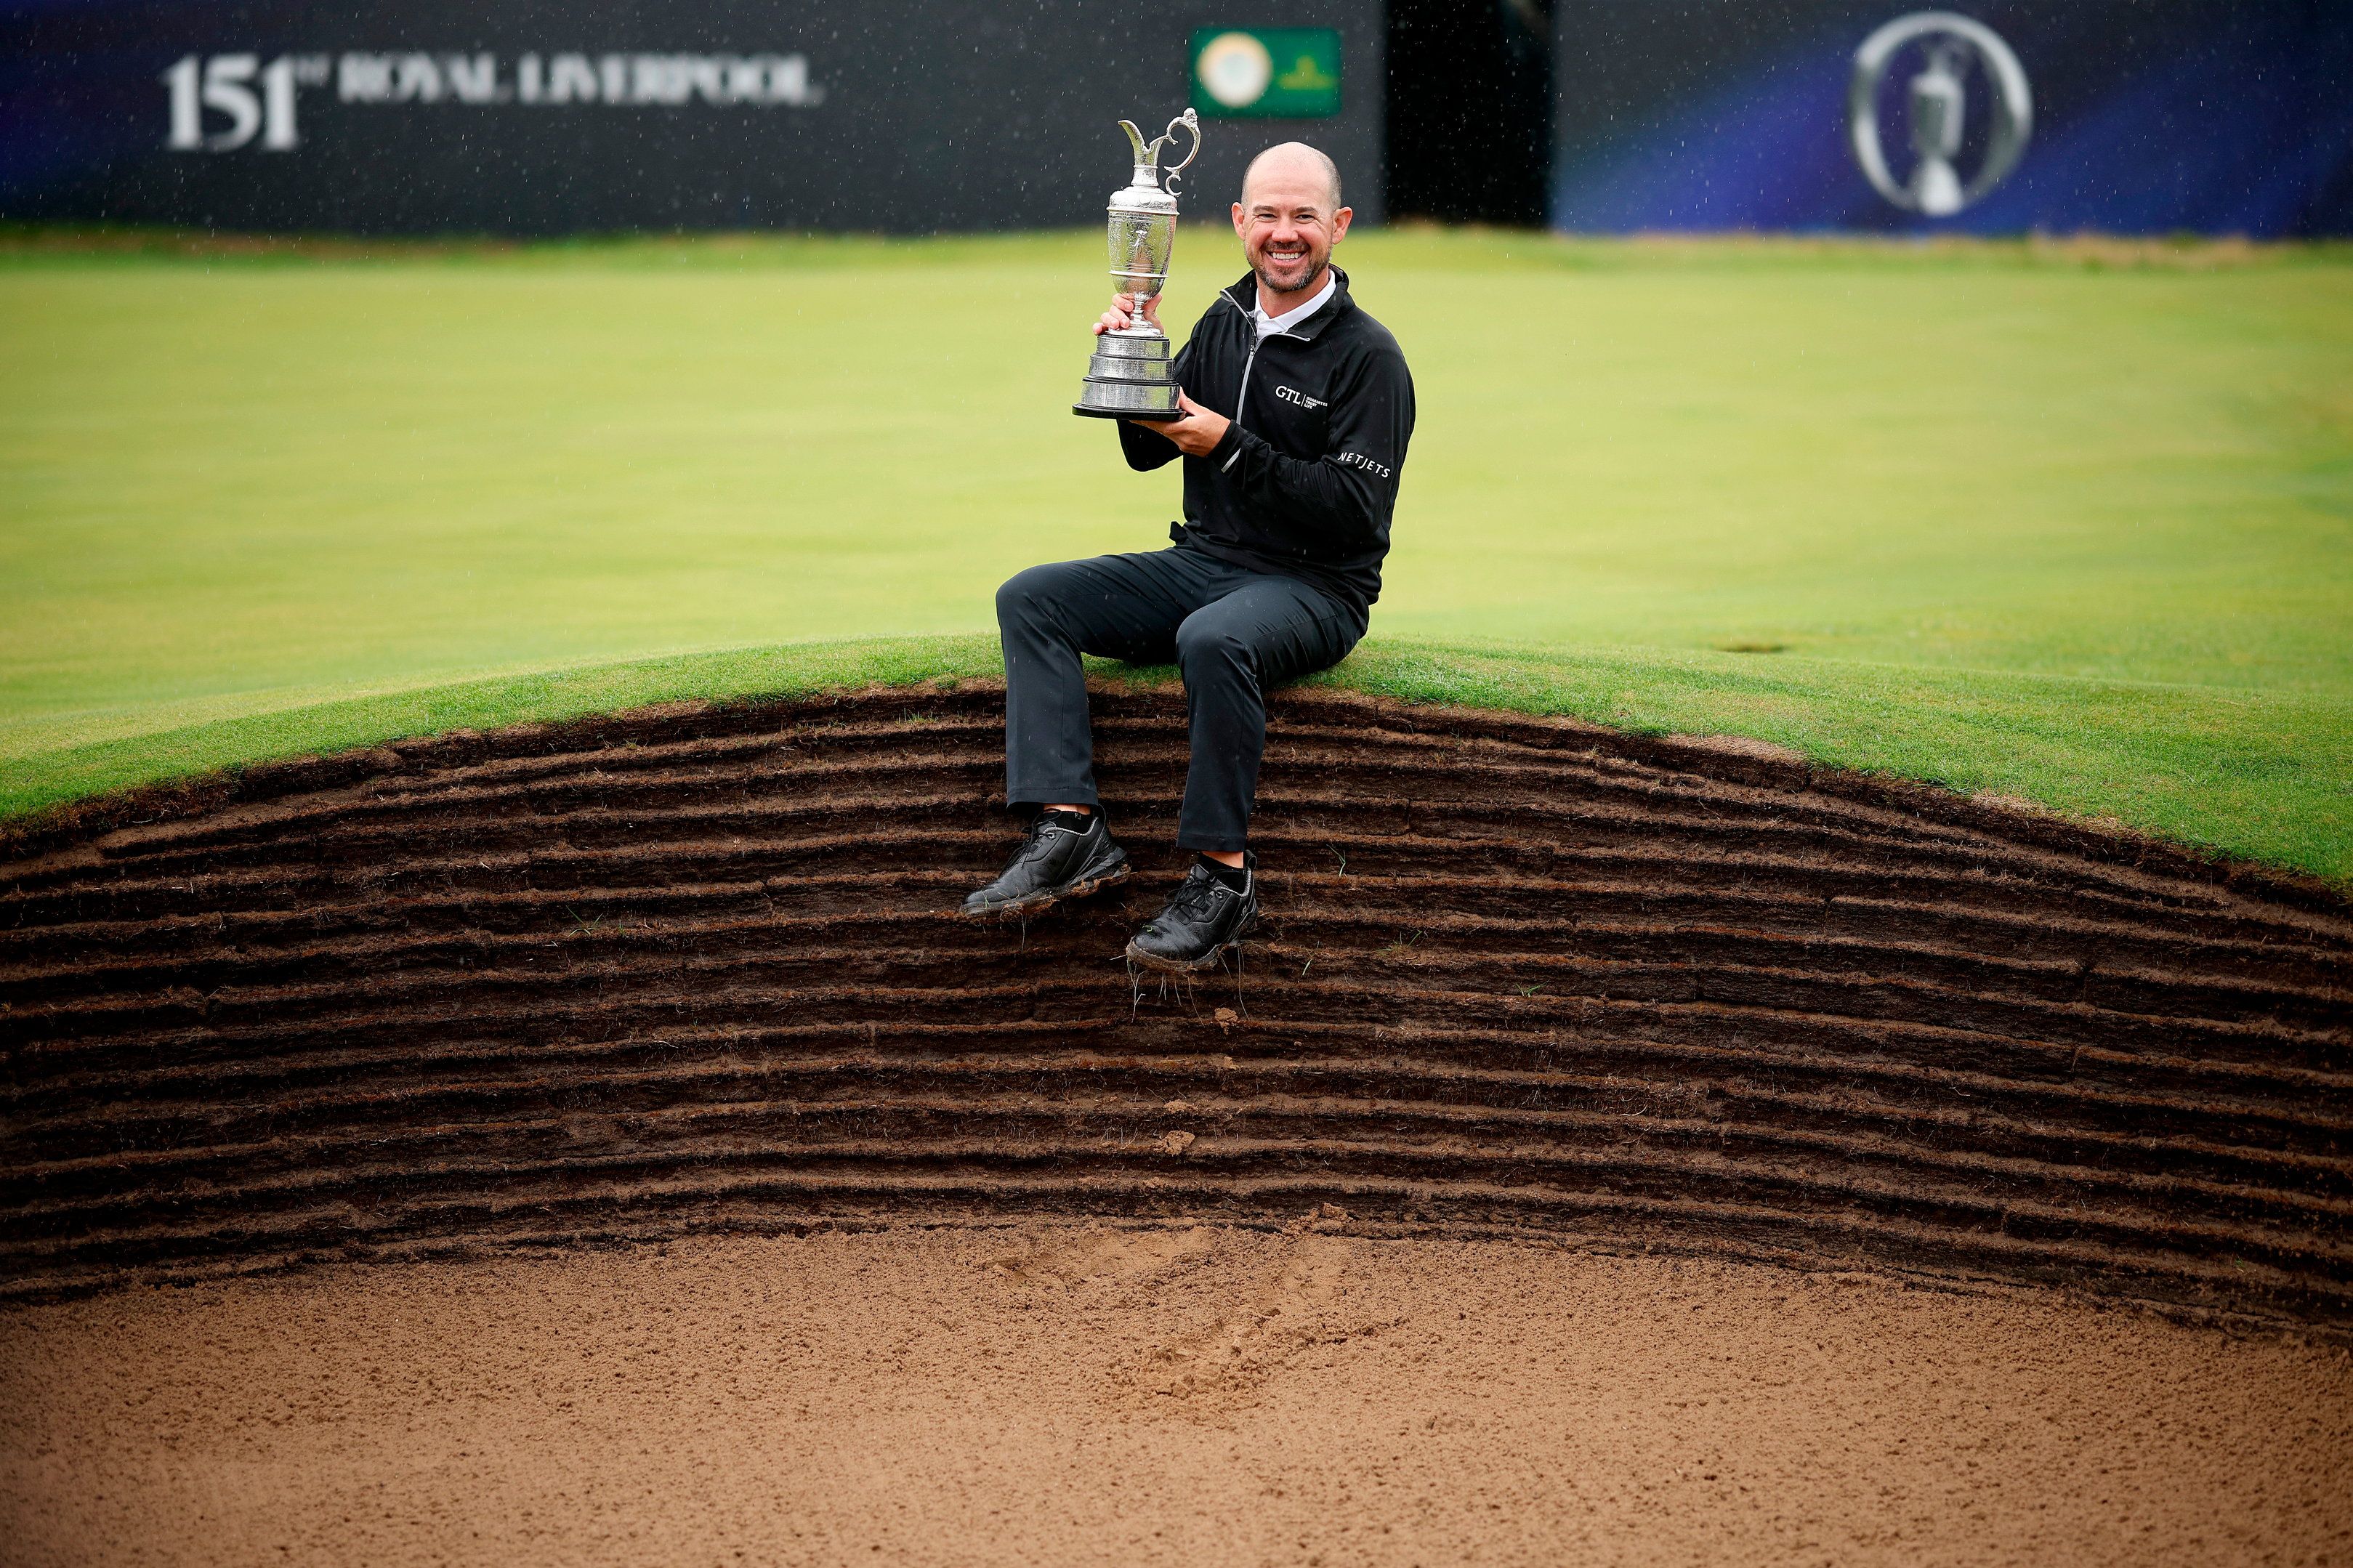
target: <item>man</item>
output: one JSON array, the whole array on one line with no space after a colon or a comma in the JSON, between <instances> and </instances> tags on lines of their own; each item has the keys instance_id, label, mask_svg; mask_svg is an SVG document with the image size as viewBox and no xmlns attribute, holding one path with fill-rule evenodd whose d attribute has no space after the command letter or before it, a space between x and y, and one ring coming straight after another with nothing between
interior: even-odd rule
<instances>
[{"instance_id":1,"label":"man","mask_svg":"<svg viewBox=\"0 0 2353 1568\"><path fill-rule=\"evenodd\" d=\"M1198 856L1166 907L1128 943L1127 957L1150 968L1181 972L1207 968L1253 923L1259 908L1247 829L1264 742L1266 688L1337 663L1361 637L1378 590L1398 484L1414 420L1413 385L1394 337L1354 301L1329 253L1350 226L1335 167L1323 153L1296 142L1270 148L1250 163L1231 218L1251 271L1214 301L1175 361L1181 415L1172 421L1119 423L1124 455L1140 471L1182 458L1185 523L1171 526L1172 548L1034 567L1006 582L997 597L1008 683L1007 801L1037 816L1002 875L965 900L965 914L1029 915L1125 879L1129 861L1112 838L1094 784L1082 654L1180 665L1187 691L1191 748L1177 840ZM1122 294L1093 326L1097 333L1129 326L1137 301ZM1156 298L1140 307L1156 326Z\"/></svg>"}]
</instances>

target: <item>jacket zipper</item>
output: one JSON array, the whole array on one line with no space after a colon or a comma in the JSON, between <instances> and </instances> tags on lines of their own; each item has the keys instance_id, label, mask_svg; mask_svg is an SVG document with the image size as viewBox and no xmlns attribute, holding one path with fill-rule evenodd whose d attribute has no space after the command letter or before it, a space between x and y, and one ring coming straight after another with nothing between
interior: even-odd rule
<instances>
[{"instance_id":1,"label":"jacket zipper","mask_svg":"<svg viewBox=\"0 0 2353 1568\"><path fill-rule=\"evenodd\" d=\"M1239 383L1233 423L1240 426L1243 411L1243 399L1246 395L1250 373L1260 343L1255 332L1255 322L1248 311L1234 301L1230 293L1221 291L1219 297L1233 307L1243 316L1245 327L1253 333L1253 341L1246 356L1244 368Z\"/></svg>"},{"instance_id":2,"label":"jacket zipper","mask_svg":"<svg viewBox=\"0 0 2353 1568\"><path fill-rule=\"evenodd\" d=\"M1246 358L1237 394L1235 416L1232 421L1235 426L1241 427L1248 384L1260 344L1255 340ZM1239 446L1220 468L1220 472L1228 471L1241 454Z\"/></svg>"},{"instance_id":3,"label":"jacket zipper","mask_svg":"<svg viewBox=\"0 0 2353 1568\"><path fill-rule=\"evenodd\" d=\"M1257 353L1265 340L1255 335L1256 324L1247 311L1242 311L1246 326L1254 333L1252 344L1247 355L1238 388L1235 414L1230 423L1241 428L1247 390ZM1229 469L1241 454L1238 447L1221 467L1220 473ZM1267 336L1296 337L1293 332L1278 332ZM1231 295L1221 292L1219 297L1233 304ZM1237 310L1241 312L1241 306L1235 304Z\"/></svg>"}]
</instances>

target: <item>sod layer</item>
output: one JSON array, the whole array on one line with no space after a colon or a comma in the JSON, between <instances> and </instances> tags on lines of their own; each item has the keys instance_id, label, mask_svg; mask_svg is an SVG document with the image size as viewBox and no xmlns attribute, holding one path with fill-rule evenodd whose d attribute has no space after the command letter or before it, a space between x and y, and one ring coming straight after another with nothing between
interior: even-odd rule
<instances>
[{"instance_id":1,"label":"sod layer","mask_svg":"<svg viewBox=\"0 0 2353 1568\"><path fill-rule=\"evenodd\" d=\"M1269 919L1240 965L1187 993L1130 984L1120 942L1182 868L1170 838L1184 755L1181 700L1133 687L1097 692L1101 771L1115 828L1148 873L1124 891L1021 928L948 913L1011 845L997 804L1001 693L975 684L775 705L696 708L427 742L268 770L54 820L0 869L0 999L7 1017L0 1289L22 1296L344 1258L1027 1212L1278 1224L1312 1208L1365 1233L1531 1231L1588 1242L2067 1286L2192 1312L2353 1327L2353 910L2321 887L1918 788L1821 772L1754 743L1691 742L1300 690L1277 697L1258 827Z\"/></svg>"}]
</instances>

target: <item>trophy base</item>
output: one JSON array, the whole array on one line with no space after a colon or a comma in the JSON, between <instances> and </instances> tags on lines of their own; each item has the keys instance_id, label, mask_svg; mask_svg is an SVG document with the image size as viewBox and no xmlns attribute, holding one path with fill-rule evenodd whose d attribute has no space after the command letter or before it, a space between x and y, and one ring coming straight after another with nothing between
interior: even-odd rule
<instances>
[{"instance_id":1,"label":"trophy base","mask_svg":"<svg viewBox=\"0 0 2353 1568\"><path fill-rule=\"evenodd\" d=\"M1074 414L1094 417L1166 420L1180 417L1169 340L1157 331L1130 331L1102 333L1088 368L1080 401L1072 406Z\"/></svg>"},{"instance_id":2,"label":"trophy base","mask_svg":"<svg viewBox=\"0 0 2353 1568\"><path fill-rule=\"evenodd\" d=\"M1072 405L1072 413L1083 416L1115 419L1141 419L1150 421L1171 421L1183 417L1181 409L1172 398L1166 408L1145 410L1095 406L1082 403Z\"/></svg>"}]
</instances>

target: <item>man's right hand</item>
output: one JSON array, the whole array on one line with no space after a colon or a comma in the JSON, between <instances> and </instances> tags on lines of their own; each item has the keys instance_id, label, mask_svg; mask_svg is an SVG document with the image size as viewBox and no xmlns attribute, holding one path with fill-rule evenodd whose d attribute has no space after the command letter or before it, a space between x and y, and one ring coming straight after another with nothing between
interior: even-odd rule
<instances>
[{"instance_id":1,"label":"man's right hand","mask_svg":"<svg viewBox=\"0 0 2353 1568\"><path fill-rule=\"evenodd\" d=\"M1134 295L1123 293L1114 295L1112 308L1103 312L1093 326L1093 331L1097 336L1108 331L1125 330L1134 325L1138 316ZM1140 318L1158 329L1159 296L1155 295L1144 300Z\"/></svg>"}]
</instances>

